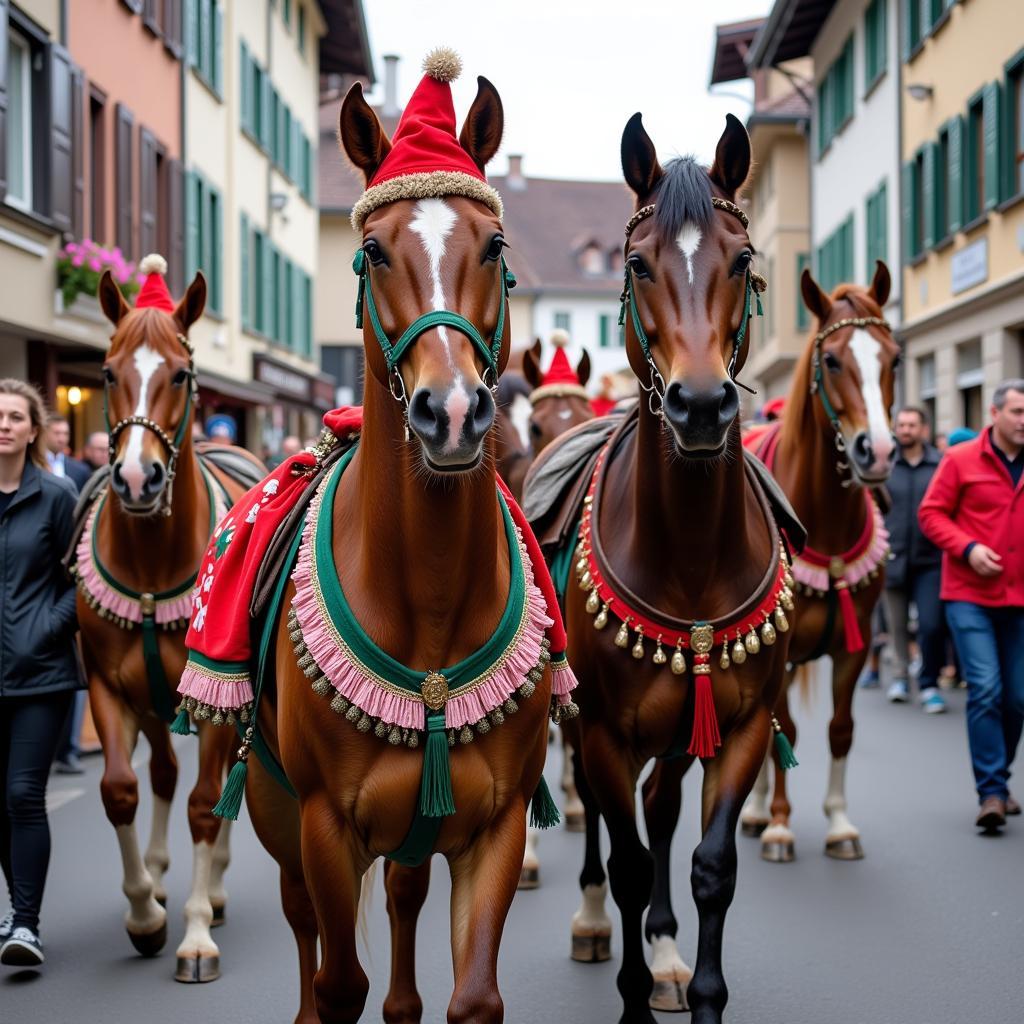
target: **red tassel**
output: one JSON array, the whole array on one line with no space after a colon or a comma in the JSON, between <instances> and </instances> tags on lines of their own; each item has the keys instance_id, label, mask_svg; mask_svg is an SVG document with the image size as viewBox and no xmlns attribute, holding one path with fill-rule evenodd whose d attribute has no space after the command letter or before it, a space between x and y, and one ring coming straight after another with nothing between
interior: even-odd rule
<instances>
[{"instance_id":1,"label":"red tassel","mask_svg":"<svg viewBox=\"0 0 1024 1024\"><path fill-rule=\"evenodd\" d=\"M844 583L836 587L843 621L847 652L852 653L862 650L865 646L861 633L853 598L847 586Z\"/></svg>"},{"instance_id":2,"label":"red tassel","mask_svg":"<svg viewBox=\"0 0 1024 1024\"><path fill-rule=\"evenodd\" d=\"M713 697L710 675L700 674L695 676L694 720L691 741L687 753L699 758L707 758L715 756L715 749L721 745L721 739Z\"/></svg>"}]
</instances>

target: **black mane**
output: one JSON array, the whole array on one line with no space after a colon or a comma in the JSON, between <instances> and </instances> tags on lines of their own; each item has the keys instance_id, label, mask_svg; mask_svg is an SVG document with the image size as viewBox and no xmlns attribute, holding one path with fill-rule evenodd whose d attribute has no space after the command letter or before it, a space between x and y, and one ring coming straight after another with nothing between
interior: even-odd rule
<instances>
[{"instance_id":1,"label":"black mane","mask_svg":"<svg viewBox=\"0 0 1024 1024\"><path fill-rule=\"evenodd\" d=\"M674 158L666 163L663 176L658 184L655 196L656 207L655 218L658 234L664 239L674 240L686 222L693 223L703 232L707 232L711 224L713 213L711 182L707 173L693 156Z\"/></svg>"}]
</instances>

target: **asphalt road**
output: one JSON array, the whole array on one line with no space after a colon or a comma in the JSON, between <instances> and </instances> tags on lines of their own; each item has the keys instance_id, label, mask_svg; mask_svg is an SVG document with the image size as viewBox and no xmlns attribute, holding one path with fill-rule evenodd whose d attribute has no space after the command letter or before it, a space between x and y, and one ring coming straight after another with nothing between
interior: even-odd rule
<instances>
[{"instance_id":1,"label":"asphalt road","mask_svg":"<svg viewBox=\"0 0 1024 1024\"><path fill-rule=\"evenodd\" d=\"M973 828L974 799L966 750L962 692L952 695L949 715L926 717L913 706L888 706L881 692L861 692L855 705L858 726L849 774L850 815L862 831L866 860L838 863L823 857L827 690L820 688L813 706L798 709L801 766L790 775L798 860L789 866L763 863L755 840L740 839L739 889L726 926L726 976L731 993L726 1020L762 1024L1014 1024L1024 1020L1024 819L1014 819L1002 838L981 838ZM222 978L207 986L185 987L172 980L191 855L184 809L189 770L183 769L171 827L170 939L162 956L147 961L135 956L121 926L120 863L114 833L104 819L97 789L101 764L93 757L83 778L54 777L50 790L54 851L41 928L48 960L40 974L0 968L0 1023L62 1024L291 1022L297 1005L298 976L293 941L279 908L276 868L256 841L244 812L234 834L227 925L214 933L222 951ZM616 1022L620 1006L614 981L621 944L616 911L612 962L586 966L569 961L569 921L577 905L582 838L559 829L541 837L542 888L516 896L504 936L498 976L509 1022ZM451 988L447 873L439 860L419 931L418 961L425 1022L443 1022ZM695 844L699 770L686 781L685 815L672 856L681 950L691 966L697 925L688 885L690 852ZM379 1021L390 956L379 875L362 962L372 982L364 1020ZM547 778L557 780L558 751L552 746ZM181 761L191 769L188 738L178 740ZM148 800L140 819L148 833Z\"/></svg>"}]
</instances>

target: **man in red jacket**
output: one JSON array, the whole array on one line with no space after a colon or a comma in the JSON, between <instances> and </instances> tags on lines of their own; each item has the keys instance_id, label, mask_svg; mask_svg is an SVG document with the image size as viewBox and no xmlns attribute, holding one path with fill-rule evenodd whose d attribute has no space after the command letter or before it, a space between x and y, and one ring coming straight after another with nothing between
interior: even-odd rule
<instances>
[{"instance_id":1,"label":"man in red jacket","mask_svg":"<svg viewBox=\"0 0 1024 1024\"><path fill-rule=\"evenodd\" d=\"M990 426L973 440L948 449L918 510L922 530L943 552L941 596L947 603L947 617L968 686L967 720L969 745L980 804L977 826L989 832L1004 826L1007 814L1020 814L1020 804L1009 795L1010 770L1024 726L1024 379L1005 380L994 392Z\"/></svg>"}]
</instances>

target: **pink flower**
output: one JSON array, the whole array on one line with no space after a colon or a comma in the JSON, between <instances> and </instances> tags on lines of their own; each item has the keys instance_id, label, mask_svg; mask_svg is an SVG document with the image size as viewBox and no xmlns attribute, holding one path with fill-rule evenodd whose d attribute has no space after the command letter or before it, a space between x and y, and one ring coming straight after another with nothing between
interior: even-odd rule
<instances>
[{"instance_id":1,"label":"pink flower","mask_svg":"<svg viewBox=\"0 0 1024 1024\"><path fill-rule=\"evenodd\" d=\"M141 286L145 283L146 279L146 275L140 273L136 275L136 280L137 284Z\"/></svg>"},{"instance_id":2,"label":"pink flower","mask_svg":"<svg viewBox=\"0 0 1024 1024\"><path fill-rule=\"evenodd\" d=\"M69 242L65 248L64 254L69 257L73 256L79 252L80 248L78 244L74 242Z\"/></svg>"},{"instance_id":3,"label":"pink flower","mask_svg":"<svg viewBox=\"0 0 1024 1024\"><path fill-rule=\"evenodd\" d=\"M114 269L113 273L116 280L119 284L127 283L131 275L123 265L122 266Z\"/></svg>"},{"instance_id":4,"label":"pink flower","mask_svg":"<svg viewBox=\"0 0 1024 1024\"><path fill-rule=\"evenodd\" d=\"M88 262L89 269L97 273L102 270L102 262L96 256L92 256Z\"/></svg>"},{"instance_id":5,"label":"pink flower","mask_svg":"<svg viewBox=\"0 0 1024 1024\"><path fill-rule=\"evenodd\" d=\"M72 266L77 267L82 266L85 257L81 249L78 249L73 256L71 260Z\"/></svg>"}]
</instances>

